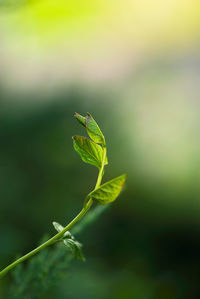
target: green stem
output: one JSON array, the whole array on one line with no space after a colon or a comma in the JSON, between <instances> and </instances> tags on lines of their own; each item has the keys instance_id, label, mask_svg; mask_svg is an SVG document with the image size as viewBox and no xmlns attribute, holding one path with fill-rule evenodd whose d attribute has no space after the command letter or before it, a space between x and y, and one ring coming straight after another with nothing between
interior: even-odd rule
<instances>
[{"instance_id":1,"label":"green stem","mask_svg":"<svg viewBox=\"0 0 200 299\"><path fill-rule=\"evenodd\" d=\"M58 238L62 237L63 234L70 229L71 229L72 226L82 218L87 211L88 211L92 204L92 200L89 200L87 206L81 210L79 214L60 232L55 235L47 241L33 250L28 253L15 261L5 268L0 272L0 278L1 278L9 271L13 268L20 263L21 263L31 257L45 248L50 245L54 243Z\"/></svg>"},{"instance_id":2,"label":"green stem","mask_svg":"<svg viewBox=\"0 0 200 299\"><path fill-rule=\"evenodd\" d=\"M39 252L48 246L52 245L55 241L62 237L64 233L73 227L86 213L90 208L93 202L92 198L90 198L88 202L84 206L77 216L61 231L45 242L28 253L18 259L9 265L0 272L0 279L5 275L12 269L19 264L23 262ZM100 168L96 184L95 189L99 187L102 179L106 156L106 148L104 145L103 150L103 159L101 168Z\"/></svg>"},{"instance_id":3,"label":"green stem","mask_svg":"<svg viewBox=\"0 0 200 299\"><path fill-rule=\"evenodd\" d=\"M95 187L95 188L94 190L98 188L100 186L103 175L104 168L105 164L106 156L106 145L103 145L103 154L102 165L99 171L99 173Z\"/></svg>"}]
</instances>

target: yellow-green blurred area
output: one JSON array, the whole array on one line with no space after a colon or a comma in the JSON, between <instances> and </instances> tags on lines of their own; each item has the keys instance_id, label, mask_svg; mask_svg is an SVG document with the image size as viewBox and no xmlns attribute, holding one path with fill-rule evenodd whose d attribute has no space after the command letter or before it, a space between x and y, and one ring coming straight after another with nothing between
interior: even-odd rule
<instances>
[{"instance_id":1,"label":"yellow-green blurred area","mask_svg":"<svg viewBox=\"0 0 200 299\"><path fill-rule=\"evenodd\" d=\"M97 175L97 169L83 163L73 149L71 136L86 134L73 117L75 111L83 115L89 111L98 122L107 139L109 164L106 168L104 182L125 172L129 175L126 189L115 203L89 228L80 237L87 260L84 264L77 262L71 265L69 273L42 298L77 299L196 299L200 298L200 99L200 0L171 0L167 1L149 0L127 0L123 1L83 0L68 1L62 0L0 0L0 264L2 269L18 255L31 250L45 233L55 233L51 224L53 220L67 224L81 208L84 198L93 188ZM13 278L9 276L0 283L0 298L7 298L7 292Z\"/></svg>"}]
</instances>

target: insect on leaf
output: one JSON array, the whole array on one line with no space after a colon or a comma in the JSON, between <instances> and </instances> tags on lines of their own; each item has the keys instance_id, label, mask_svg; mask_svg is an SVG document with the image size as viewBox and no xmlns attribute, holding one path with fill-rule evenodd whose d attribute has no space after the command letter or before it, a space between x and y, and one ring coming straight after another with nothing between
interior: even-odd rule
<instances>
[{"instance_id":1,"label":"insect on leaf","mask_svg":"<svg viewBox=\"0 0 200 299\"><path fill-rule=\"evenodd\" d=\"M91 140L85 137L81 136L74 136L73 139L74 148L79 154L84 162L91 164L99 168L101 167L103 158L103 152L102 147ZM107 159L106 160L105 165L108 164Z\"/></svg>"},{"instance_id":2,"label":"insect on leaf","mask_svg":"<svg viewBox=\"0 0 200 299\"><path fill-rule=\"evenodd\" d=\"M103 205L107 204L114 201L117 198L121 191L126 180L127 175L125 174L124 174L120 176L110 181L109 181L102 185L98 188L90 193L87 197L87 198L91 197L94 200Z\"/></svg>"}]
</instances>

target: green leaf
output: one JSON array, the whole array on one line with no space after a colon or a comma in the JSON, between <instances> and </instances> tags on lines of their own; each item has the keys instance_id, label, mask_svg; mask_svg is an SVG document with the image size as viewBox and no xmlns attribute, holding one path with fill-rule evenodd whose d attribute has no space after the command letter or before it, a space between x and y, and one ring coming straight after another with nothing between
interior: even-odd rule
<instances>
[{"instance_id":1,"label":"green leaf","mask_svg":"<svg viewBox=\"0 0 200 299\"><path fill-rule=\"evenodd\" d=\"M87 197L87 198L91 197L94 200L103 205L107 204L114 201L118 196L119 195L126 180L127 175L125 174L124 174L120 176L110 181L109 181L102 185L98 188L90 193Z\"/></svg>"},{"instance_id":2,"label":"green leaf","mask_svg":"<svg viewBox=\"0 0 200 299\"><path fill-rule=\"evenodd\" d=\"M57 222L52 222L53 225L55 229L59 232L63 230L64 228L62 225Z\"/></svg>"},{"instance_id":3,"label":"green leaf","mask_svg":"<svg viewBox=\"0 0 200 299\"><path fill-rule=\"evenodd\" d=\"M86 124L86 127L88 134L93 141L97 143L104 144L105 144L105 140L104 136L95 120L93 118L91 114L89 113L87 113L85 124Z\"/></svg>"},{"instance_id":4,"label":"green leaf","mask_svg":"<svg viewBox=\"0 0 200 299\"><path fill-rule=\"evenodd\" d=\"M103 134L100 129L98 125L90 113L87 113L86 117L84 117L77 113L75 113L75 116L79 123L85 127L89 136L94 142L99 143L105 145L105 139Z\"/></svg>"},{"instance_id":5,"label":"green leaf","mask_svg":"<svg viewBox=\"0 0 200 299\"><path fill-rule=\"evenodd\" d=\"M54 222L52 223L55 229L59 232L63 230L64 228L62 225L57 222ZM63 236L62 238L64 239L67 238L72 238L73 237L69 231L66 231Z\"/></svg>"},{"instance_id":6,"label":"green leaf","mask_svg":"<svg viewBox=\"0 0 200 299\"><path fill-rule=\"evenodd\" d=\"M85 259L82 252L82 244L77 241L76 241L72 239L66 239L63 241L65 245L69 248L76 259L83 261L85 261Z\"/></svg>"},{"instance_id":7,"label":"green leaf","mask_svg":"<svg viewBox=\"0 0 200 299\"><path fill-rule=\"evenodd\" d=\"M81 136L74 136L73 139L74 148L80 155L83 161L87 163L91 164L99 168L101 167L103 158L103 151L102 147L91 140L85 137ZM107 158L106 157L105 165L108 164Z\"/></svg>"},{"instance_id":8,"label":"green leaf","mask_svg":"<svg viewBox=\"0 0 200 299\"><path fill-rule=\"evenodd\" d=\"M76 112L75 111L75 115L74 115L78 121L82 126L86 127L86 119L85 121L86 118L82 116Z\"/></svg>"}]
</instances>

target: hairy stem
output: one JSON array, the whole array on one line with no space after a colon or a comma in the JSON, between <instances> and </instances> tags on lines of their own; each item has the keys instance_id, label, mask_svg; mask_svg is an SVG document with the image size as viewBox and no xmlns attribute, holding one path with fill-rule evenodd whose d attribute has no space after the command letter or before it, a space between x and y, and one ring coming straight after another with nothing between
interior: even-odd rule
<instances>
[{"instance_id":1,"label":"hairy stem","mask_svg":"<svg viewBox=\"0 0 200 299\"><path fill-rule=\"evenodd\" d=\"M84 205L82 209L79 213L63 230L59 232L51 238L36 248L18 259L9 265L0 272L0 279L4 276L12 269L19 264L23 262L39 252L45 248L51 245L56 241L63 236L64 233L70 229L85 215L92 205L93 201L91 197L85 205ZM100 186L102 179L106 156L106 146L103 146L103 159L101 167L99 171L99 172L96 184L94 190L98 188Z\"/></svg>"}]
</instances>

